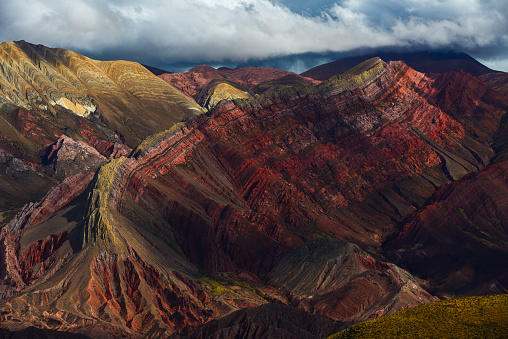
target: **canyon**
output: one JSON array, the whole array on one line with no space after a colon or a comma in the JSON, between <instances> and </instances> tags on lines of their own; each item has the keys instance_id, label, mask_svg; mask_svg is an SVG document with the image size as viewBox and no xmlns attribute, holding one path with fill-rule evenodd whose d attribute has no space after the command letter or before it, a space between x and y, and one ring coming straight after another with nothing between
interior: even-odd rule
<instances>
[{"instance_id":1,"label":"canyon","mask_svg":"<svg viewBox=\"0 0 508 339\"><path fill-rule=\"evenodd\" d=\"M443 299L461 296L507 293L507 173L505 132L508 97L499 75L479 78L463 70L422 74L402 62L371 58L323 80L267 68L216 69L203 65L182 73L154 75L138 64L120 61L100 62L69 51L19 42L2 44L1 102L0 175L0 327L10 333L59 330L70 336L199 338L216 336L307 338L328 336L354 324ZM489 79L499 84L492 89Z\"/></svg>"}]
</instances>

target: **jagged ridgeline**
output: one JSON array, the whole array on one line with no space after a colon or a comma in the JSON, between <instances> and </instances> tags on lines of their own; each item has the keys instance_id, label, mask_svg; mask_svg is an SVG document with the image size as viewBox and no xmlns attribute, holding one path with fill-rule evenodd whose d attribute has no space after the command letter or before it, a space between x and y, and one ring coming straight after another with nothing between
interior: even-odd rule
<instances>
[{"instance_id":1,"label":"jagged ridgeline","mask_svg":"<svg viewBox=\"0 0 508 339\"><path fill-rule=\"evenodd\" d=\"M99 120L118 135L128 146L134 147L151 134L170 128L175 123L201 113L201 109L195 102L164 82L138 63L123 61L97 61L65 49L54 49L22 42L5 42L0 44L0 95L4 101L29 110L36 110L57 116L59 107L63 107L82 117Z\"/></svg>"}]
</instances>

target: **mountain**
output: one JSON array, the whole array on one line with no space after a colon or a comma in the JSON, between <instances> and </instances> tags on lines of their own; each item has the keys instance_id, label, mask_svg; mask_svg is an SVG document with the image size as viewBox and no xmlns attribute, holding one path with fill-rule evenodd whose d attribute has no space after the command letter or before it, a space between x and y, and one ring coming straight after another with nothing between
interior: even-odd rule
<instances>
[{"instance_id":1,"label":"mountain","mask_svg":"<svg viewBox=\"0 0 508 339\"><path fill-rule=\"evenodd\" d=\"M211 81L200 90L195 99L197 103L208 110L212 108L222 100L246 99L252 97L254 93L247 88L232 81L227 80L220 78L218 78Z\"/></svg>"},{"instance_id":2,"label":"mountain","mask_svg":"<svg viewBox=\"0 0 508 339\"><path fill-rule=\"evenodd\" d=\"M294 73L266 67L245 67L233 69L225 67L217 69L207 65L200 65L182 73L163 74L159 77L183 93L194 97L201 91L206 84L215 79L225 79L236 83L239 85L249 88L257 93L265 91L268 87L273 88L288 87L288 82L306 85L315 85L321 82L309 78L303 77ZM277 80L282 81L282 83L275 83L271 85L269 83ZM282 79L286 77L286 82Z\"/></svg>"},{"instance_id":3,"label":"mountain","mask_svg":"<svg viewBox=\"0 0 508 339\"><path fill-rule=\"evenodd\" d=\"M495 89L504 90L508 90L508 73L504 72L494 72L490 73L482 74L479 78L491 87Z\"/></svg>"},{"instance_id":4,"label":"mountain","mask_svg":"<svg viewBox=\"0 0 508 339\"><path fill-rule=\"evenodd\" d=\"M440 297L499 292L506 286L503 258L505 254L504 167L507 93L495 90L464 70L431 75L418 72L402 62L371 58L343 73L320 82L269 69L216 69L206 66L173 76L182 84L178 91L140 66L124 62L107 62L117 66L116 86L102 93L84 85L68 100L73 103L101 102L100 110L81 116L59 104L45 108L38 105L17 106L13 98L24 98L15 86L10 97L5 96L10 135L26 144L4 142L3 178L10 184L23 180L14 170L46 180L50 190L9 214L0 230L0 327L13 333L32 327L94 337L205 337L238 336L320 337L333 334L356 323L435 301ZM44 58L57 54L73 56L98 73L75 72L82 83L110 83L101 63L68 52L21 44L36 51L37 63L28 64L49 72ZM147 117L172 115L170 120L153 127L136 108L144 107ZM125 123L124 131L133 137L113 139L115 126ZM107 103L134 101L130 111ZM145 137L139 124L143 124L152 133ZM439 263L438 273L426 262ZM71 80L74 73L61 72ZM161 104L155 108L155 94ZM41 93L51 85L40 86Z\"/></svg>"},{"instance_id":5,"label":"mountain","mask_svg":"<svg viewBox=\"0 0 508 339\"><path fill-rule=\"evenodd\" d=\"M104 62L90 59L68 50L50 48L21 41L17 42L5 42L0 44L0 139L0 226L9 220L23 204L41 199L48 190L67 176L77 172L94 171L107 159L98 160L103 156L109 158L127 154L149 135L168 129L178 122L202 113L202 108L193 101L152 74L142 66L133 62L117 61Z\"/></svg>"},{"instance_id":6,"label":"mountain","mask_svg":"<svg viewBox=\"0 0 508 339\"><path fill-rule=\"evenodd\" d=\"M57 109L65 108L80 116L89 118L94 117L100 120L130 147L134 147L145 138L155 132L170 128L173 124L185 118L201 113L200 108L191 100L182 95L172 87L167 85L142 66L134 62L118 61L96 61L67 50L46 48L40 45L33 45L23 41L13 43L5 42L0 45L3 68L0 78L3 84L0 95L10 102L25 109L37 108L55 116Z\"/></svg>"},{"instance_id":7,"label":"mountain","mask_svg":"<svg viewBox=\"0 0 508 339\"><path fill-rule=\"evenodd\" d=\"M354 339L378 337L387 338L479 338L505 338L508 330L508 295L495 295L490 296L461 298L441 301L398 312L391 315L374 320L355 325L348 329L328 338L330 339Z\"/></svg>"},{"instance_id":8,"label":"mountain","mask_svg":"<svg viewBox=\"0 0 508 339\"><path fill-rule=\"evenodd\" d=\"M417 71L425 73L441 73L464 70L476 76L480 76L494 71L480 63L469 55L463 53L444 51L434 51L432 52L419 52L399 53L395 52L371 54L344 58L332 62L317 66L302 73L302 76L318 80L325 80L336 74L341 74L352 68L358 64L374 57L379 57L386 61L393 61L402 60L409 66Z\"/></svg>"}]
</instances>

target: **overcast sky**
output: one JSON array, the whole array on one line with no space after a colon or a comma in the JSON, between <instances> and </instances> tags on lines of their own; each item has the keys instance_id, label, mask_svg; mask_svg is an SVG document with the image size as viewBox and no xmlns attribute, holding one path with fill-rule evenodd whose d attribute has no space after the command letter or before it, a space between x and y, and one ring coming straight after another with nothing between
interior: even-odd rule
<instances>
[{"instance_id":1,"label":"overcast sky","mask_svg":"<svg viewBox=\"0 0 508 339\"><path fill-rule=\"evenodd\" d=\"M35 0L0 0L0 41L25 40L32 43L71 49L97 59L126 59L167 68L202 63L217 65L231 65L252 62L262 65L262 59L288 61L287 68L301 72L311 65L304 63L311 59L315 62L329 61L330 56L350 53L358 49L391 47L428 49L433 48L454 48L468 53L495 69L508 71L508 0L349 0L337 1L307 0ZM312 58L299 58L294 55L314 53ZM320 61L319 53L324 55Z\"/></svg>"}]
</instances>

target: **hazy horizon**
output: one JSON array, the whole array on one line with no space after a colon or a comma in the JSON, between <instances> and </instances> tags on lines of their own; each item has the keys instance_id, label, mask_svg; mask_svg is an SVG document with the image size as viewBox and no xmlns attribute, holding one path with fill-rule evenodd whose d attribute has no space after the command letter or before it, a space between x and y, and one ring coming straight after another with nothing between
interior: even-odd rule
<instances>
[{"instance_id":1,"label":"hazy horizon","mask_svg":"<svg viewBox=\"0 0 508 339\"><path fill-rule=\"evenodd\" d=\"M16 0L5 0L0 3L0 41L26 40L31 43L66 48L100 60L125 59L173 71L180 71L198 64L233 67L249 64L277 65L281 68L298 72L308 69L318 64L349 56L363 50L391 49L416 50L454 50L467 53L492 69L508 71L508 3L502 0L404 1L349 0L341 1L271 0L246 0L242 1L220 0L160 1L108 0L31 0L20 2Z\"/></svg>"}]
</instances>

